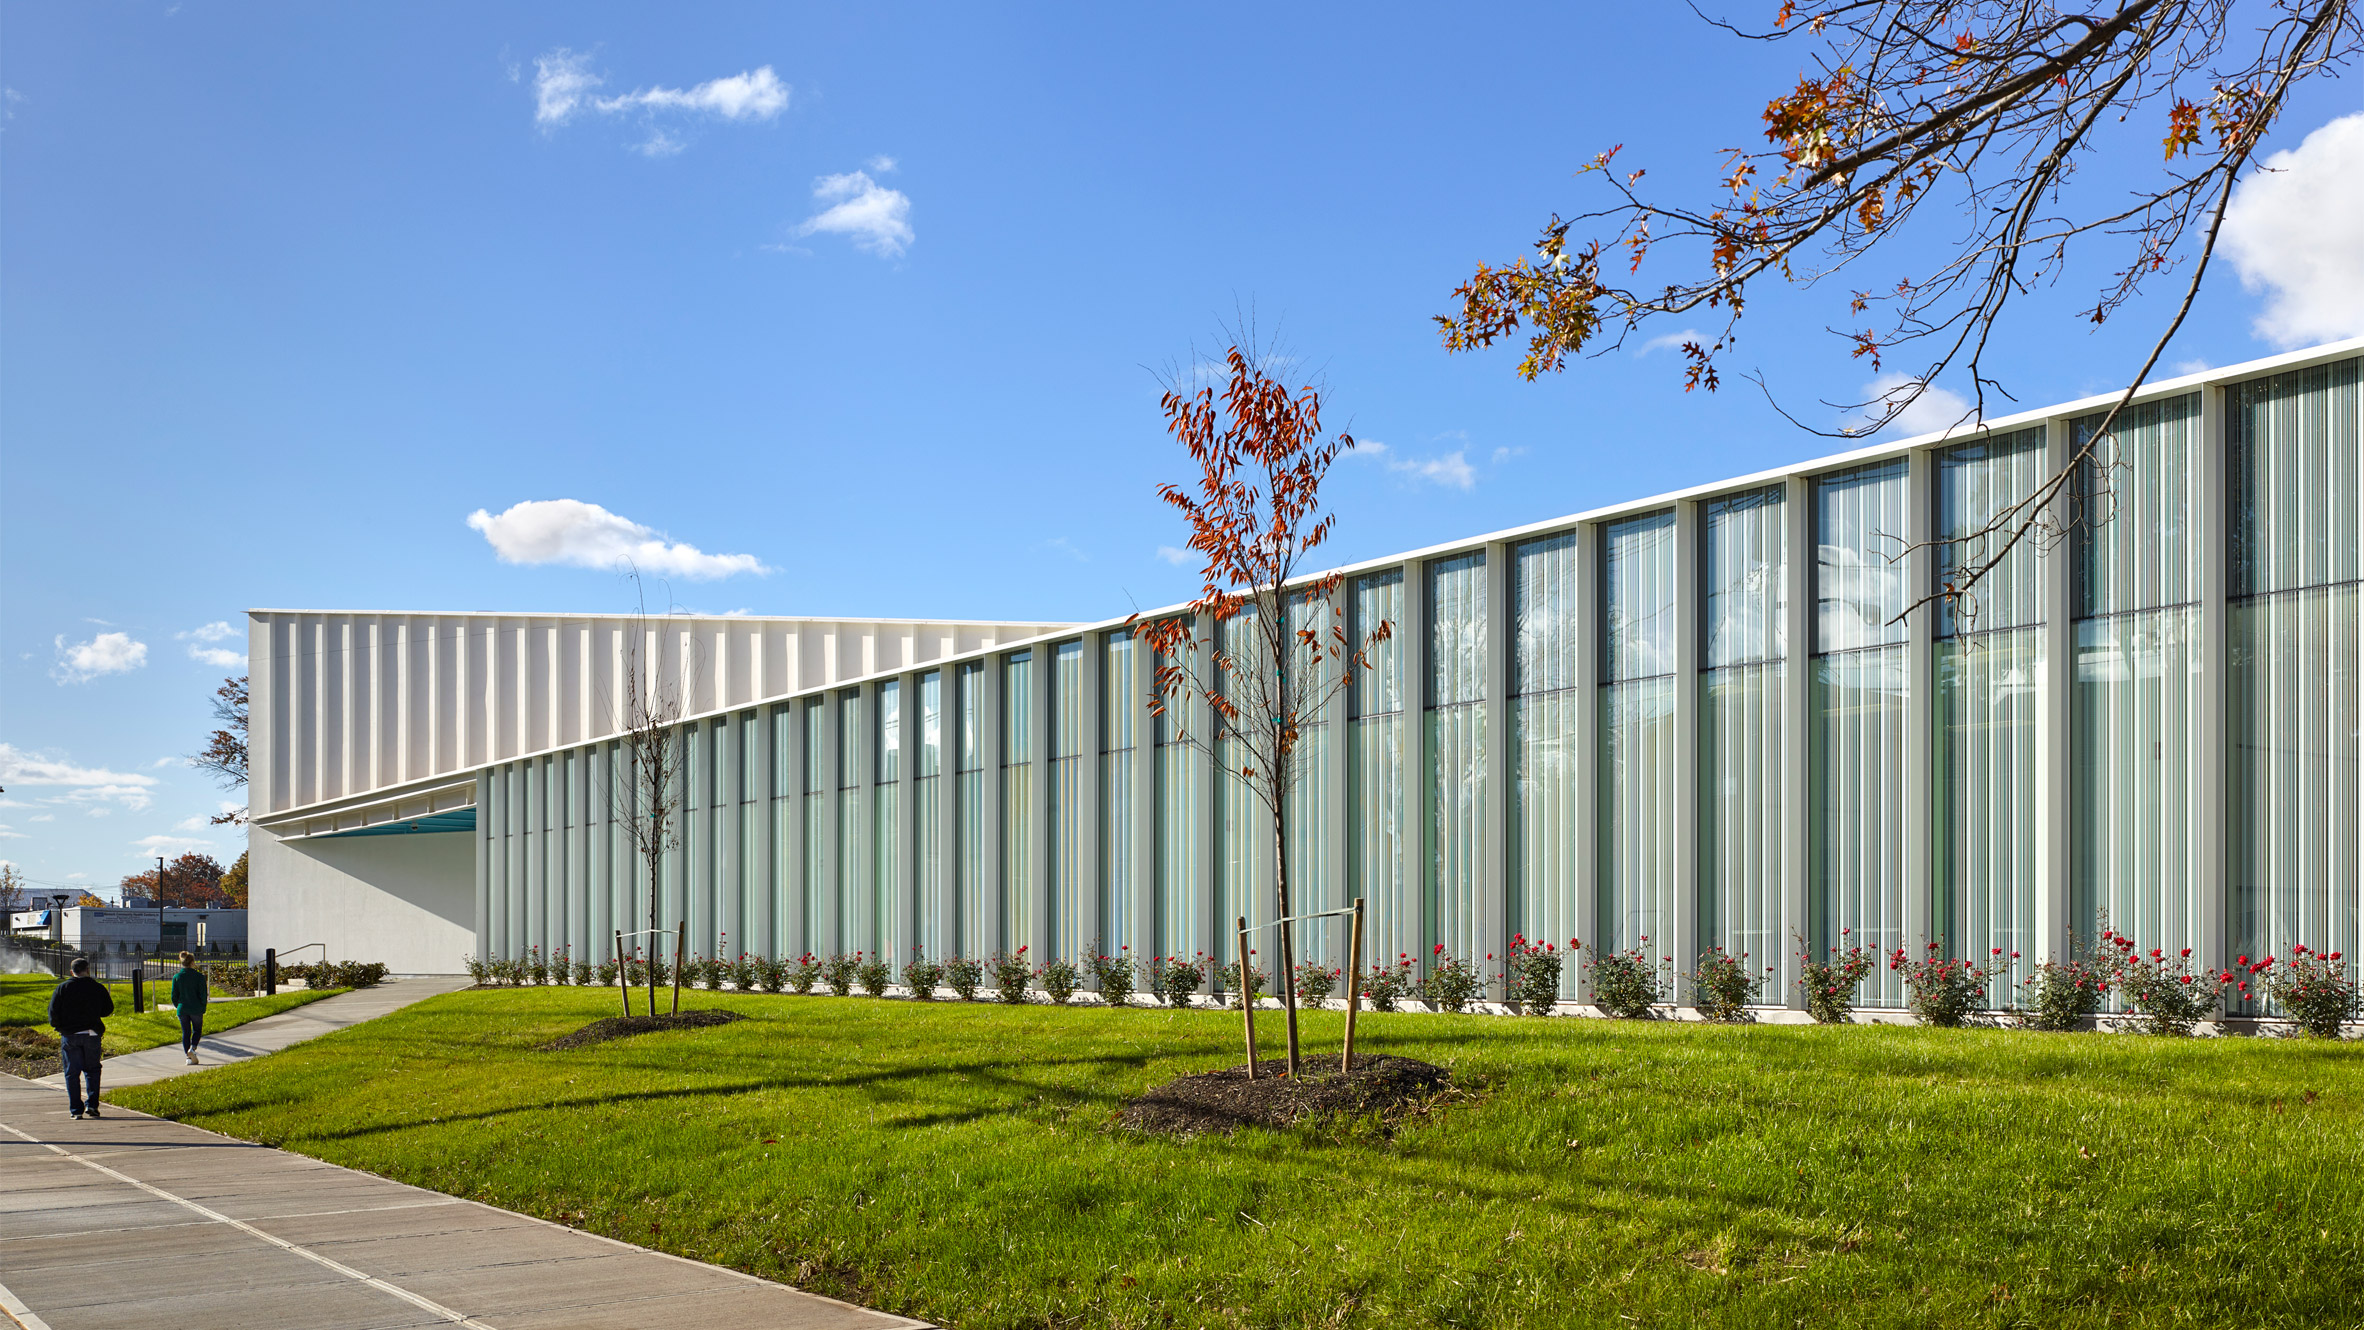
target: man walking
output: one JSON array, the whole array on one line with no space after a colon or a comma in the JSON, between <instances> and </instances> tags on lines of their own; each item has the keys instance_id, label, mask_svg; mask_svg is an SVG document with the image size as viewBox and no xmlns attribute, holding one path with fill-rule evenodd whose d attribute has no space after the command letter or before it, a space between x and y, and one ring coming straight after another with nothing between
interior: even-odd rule
<instances>
[{"instance_id":1,"label":"man walking","mask_svg":"<svg viewBox=\"0 0 2364 1330\"><path fill-rule=\"evenodd\" d=\"M192 952L184 950L179 953L181 967L172 980L170 995L180 1021L183 1052L189 1065L198 1065L197 1048L203 1033L203 1025L209 994L206 976L197 966L196 957Z\"/></svg>"},{"instance_id":2,"label":"man walking","mask_svg":"<svg viewBox=\"0 0 2364 1330\"><path fill-rule=\"evenodd\" d=\"M79 956L71 964L72 975L53 991L48 1010L48 1021L61 1037L61 1054L71 1117L100 1118L100 1066L104 1018L114 1013L114 1001L106 987L90 977L90 961Z\"/></svg>"}]
</instances>

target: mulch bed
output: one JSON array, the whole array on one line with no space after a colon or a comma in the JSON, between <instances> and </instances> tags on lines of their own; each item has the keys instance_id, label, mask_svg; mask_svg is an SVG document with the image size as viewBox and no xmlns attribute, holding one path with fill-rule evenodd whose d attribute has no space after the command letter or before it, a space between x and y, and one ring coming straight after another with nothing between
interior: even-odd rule
<instances>
[{"instance_id":1,"label":"mulch bed","mask_svg":"<svg viewBox=\"0 0 2364 1330\"><path fill-rule=\"evenodd\" d=\"M58 1073L62 1067L58 1037L45 1027L21 1026L0 1026L0 1072L32 1080Z\"/></svg>"},{"instance_id":2,"label":"mulch bed","mask_svg":"<svg viewBox=\"0 0 2364 1330\"><path fill-rule=\"evenodd\" d=\"M558 1039L540 1046L536 1051L560 1051L584 1047L619 1038L659 1031L713 1027L745 1019L739 1012L717 1009L699 1009L675 1014L611 1017L594 1022Z\"/></svg>"},{"instance_id":3,"label":"mulch bed","mask_svg":"<svg viewBox=\"0 0 2364 1330\"><path fill-rule=\"evenodd\" d=\"M1375 1116L1390 1129L1406 1115L1423 1110L1454 1087L1447 1070L1419 1060L1393 1056L1359 1057L1351 1073L1340 1075L1333 1060L1305 1064L1303 1079L1286 1079L1284 1059L1257 1062L1257 1080L1248 1079L1246 1065L1180 1078L1152 1089L1126 1105L1118 1119L1122 1125L1145 1132L1186 1136L1202 1133L1228 1133L1247 1127L1279 1128L1331 1116Z\"/></svg>"}]
</instances>

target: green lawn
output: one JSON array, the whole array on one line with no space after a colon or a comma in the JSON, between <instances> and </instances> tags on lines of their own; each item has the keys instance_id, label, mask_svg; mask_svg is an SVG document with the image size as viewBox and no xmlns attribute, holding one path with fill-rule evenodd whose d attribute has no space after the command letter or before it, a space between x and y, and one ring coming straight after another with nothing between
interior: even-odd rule
<instances>
[{"instance_id":1,"label":"green lawn","mask_svg":"<svg viewBox=\"0 0 2364 1330\"><path fill-rule=\"evenodd\" d=\"M531 1048L614 1009L606 992L555 989L451 994L255 1062L111 1095L147 1111L958 1327L1040 1326L2011 1325L2357 1325L2364 1311L2364 1048L2306 1043L1855 1027L1715 1027L1481 1017L1365 1016L1366 1048L1443 1062L1478 1093L1384 1137L1356 1125L1180 1142L1139 1137L1109 1125L1121 1100L1174 1075L1236 1062L1236 1016L697 994L755 1019L547 1055ZM1310 1046L1334 1049L1342 1016L1308 1016Z\"/></svg>"},{"instance_id":2,"label":"green lawn","mask_svg":"<svg viewBox=\"0 0 2364 1330\"><path fill-rule=\"evenodd\" d=\"M116 1004L116 1015L107 1019L103 1047L105 1057L176 1043L181 1038L177 1015L168 1004L134 1016L130 984L126 982L108 985ZM216 996L207 1008L206 1033L218 1033L344 990L292 991L240 1000ZM48 1000L58 981L49 975L0 975L0 1025L46 1026ZM161 986L150 984L149 997L158 997Z\"/></svg>"}]
</instances>

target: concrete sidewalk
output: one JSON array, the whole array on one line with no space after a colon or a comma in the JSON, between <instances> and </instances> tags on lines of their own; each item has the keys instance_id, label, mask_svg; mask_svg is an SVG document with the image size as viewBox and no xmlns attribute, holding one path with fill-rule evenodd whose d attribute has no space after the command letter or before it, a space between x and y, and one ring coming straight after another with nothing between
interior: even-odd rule
<instances>
[{"instance_id":1,"label":"concrete sidewalk","mask_svg":"<svg viewBox=\"0 0 2364 1330\"><path fill-rule=\"evenodd\" d=\"M188 1330L378 1330L457 1324L477 1330L640 1330L655 1325L726 1326L736 1330L895 1330L922 1324L796 1291L785 1286L110 1106L101 1120L72 1121L56 1090L0 1075L0 1328L14 1322L31 1330L111 1330L152 1323Z\"/></svg>"},{"instance_id":2,"label":"concrete sidewalk","mask_svg":"<svg viewBox=\"0 0 2364 1330\"><path fill-rule=\"evenodd\" d=\"M106 1059L101 1068L101 1091L135 1086L257 1057L385 1014L424 999L467 988L473 982L462 975L389 978L378 985L330 997L242 1025L219 1036L207 1035L199 1044L200 1065L189 1066L177 1043ZM34 1083L63 1092L64 1079L60 1072Z\"/></svg>"}]
</instances>

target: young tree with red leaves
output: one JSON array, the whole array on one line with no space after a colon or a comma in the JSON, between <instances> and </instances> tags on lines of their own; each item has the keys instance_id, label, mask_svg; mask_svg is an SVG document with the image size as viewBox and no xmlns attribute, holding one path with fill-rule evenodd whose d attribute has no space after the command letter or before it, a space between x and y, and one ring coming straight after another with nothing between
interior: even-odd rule
<instances>
[{"instance_id":1,"label":"young tree with red leaves","mask_svg":"<svg viewBox=\"0 0 2364 1330\"><path fill-rule=\"evenodd\" d=\"M1503 266L1483 265L1454 292L1459 311L1438 317L1448 352L1484 347L1525 330L1528 350L1517 371L1529 380L1560 370L1569 356L1612 348L1649 320L1718 318L1711 332L1680 334L1688 386L1714 390L1754 280L1838 285L1852 325L1830 329L1876 373L1889 358L1912 356L1900 385L1865 402L1827 404L1865 417L1839 434L1869 434L1893 422L1949 370L1966 376L1970 402L1956 425L1982 421L1989 393L2008 396L1984 363L1991 336L2014 300L2061 276L2074 250L2113 249L2085 317L2097 325L2121 309L2149 278L2184 266L2179 298L2122 394L2069 463L1978 529L1939 541L1956 549L1950 581L1912 604L1960 598L2024 539L2047 543L2109 512L2073 482L2088 462L2107 470L2110 427L2159 360L2194 304L2236 184L2258 170L2258 145L2303 82L2335 76L2364 52L2364 19L2353 0L2114 0L2088 12L2044 0L1784 0L1762 33L1716 24L1742 40L1807 43L1810 67L1764 107L1761 148L1727 150L1717 196L1683 203L1644 193L1643 171L1612 171L1613 147L1584 168L1610 191L1603 208L1546 224L1530 255ZM2077 168L2107 154L2129 161L2160 152L2147 179L2110 178L2101 192L2075 190ZM1934 269L1919 278L1854 276L1874 254L1917 265L1932 261L1911 237L1937 227ZM1640 280L1646 259L1671 244L1689 251L1659 284Z\"/></svg>"},{"instance_id":2,"label":"young tree with red leaves","mask_svg":"<svg viewBox=\"0 0 2364 1330\"><path fill-rule=\"evenodd\" d=\"M125 876L119 885L122 897L137 896L172 907L203 908L231 908L231 896L220 886L226 870L210 856L197 852L186 852L166 865L160 891L157 871L153 869Z\"/></svg>"},{"instance_id":3,"label":"young tree with red leaves","mask_svg":"<svg viewBox=\"0 0 2364 1330\"><path fill-rule=\"evenodd\" d=\"M1267 372L1262 361L1234 345L1224 357L1229 381L1222 392L1170 383L1161 403L1170 432L1202 470L1195 487L1162 484L1158 494L1182 514L1191 532L1187 545L1204 558L1202 593L1173 615L1133 625L1154 654L1152 711L1169 721L1177 738L1244 783L1267 813L1272 829L1289 1075L1300 1072L1289 853L1289 796L1304 775L1306 731L1337 699L1356 669L1369 668L1369 650L1390 636L1391 626L1381 622L1358 642L1350 640L1338 571L1302 577L1305 561L1329 536L1336 518L1322 511L1319 489L1332 463L1355 442L1345 432L1323 441L1317 388L1291 389ZM1193 731L1188 722L1200 702L1213 722L1209 731Z\"/></svg>"}]
</instances>

